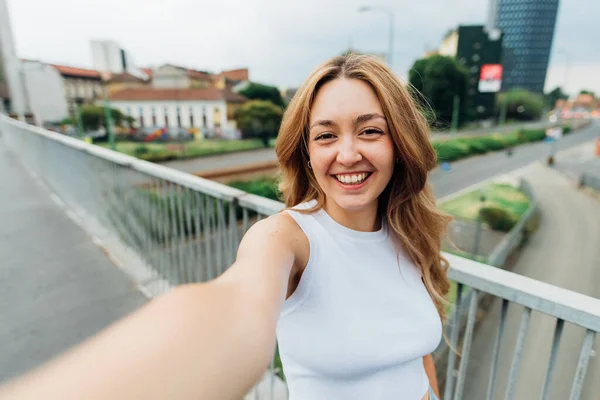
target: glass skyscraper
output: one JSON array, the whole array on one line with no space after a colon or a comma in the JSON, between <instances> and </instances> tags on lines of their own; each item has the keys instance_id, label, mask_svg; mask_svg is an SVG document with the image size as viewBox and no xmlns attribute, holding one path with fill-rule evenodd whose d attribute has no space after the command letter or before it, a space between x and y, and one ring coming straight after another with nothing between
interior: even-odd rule
<instances>
[{"instance_id":1,"label":"glass skyscraper","mask_svg":"<svg viewBox=\"0 0 600 400\"><path fill-rule=\"evenodd\" d=\"M497 0L497 5L495 9L495 25L504 33L504 42L503 62L504 68L502 90L508 90L514 88L521 88L538 93L543 93L548 64L554 32L559 0Z\"/></svg>"}]
</instances>

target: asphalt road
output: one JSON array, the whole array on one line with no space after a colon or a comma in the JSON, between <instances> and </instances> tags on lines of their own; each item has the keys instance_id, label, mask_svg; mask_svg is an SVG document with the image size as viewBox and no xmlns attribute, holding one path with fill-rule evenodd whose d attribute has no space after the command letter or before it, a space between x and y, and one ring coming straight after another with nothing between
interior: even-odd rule
<instances>
[{"instance_id":1,"label":"asphalt road","mask_svg":"<svg viewBox=\"0 0 600 400\"><path fill-rule=\"evenodd\" d=\"M597 198L578 190L574 181L567 178L563 174L537 163L523 170L523 175L532 186L539 202L542 217L539 228L530 240L513 268L513 272L600 299L600 202ZM540 396L551 348L555 319L533 311L529 324L516 392L514 399L536 399ZM500 313L500 301L496 301L476 332L470 358L464 399L482 399L486 397L493 345ZM568 398L585 330L571 324L565 324L550 390L549 400L562 400ZM507 317L505 332L499 359L495 398L504 398L509 370L523 307L511 305ZM600 393L600 356L596 354L590 360L581 400L597 400ZM594 348L600 351L600 335L596 335Z\"/></svg>"},{"instance_id":2,"label":"asphalt road","mask_svg":"<svg viewBox=\"0 0 600 400\"><path fill-rule=\"evenodd\" d=\"M507 173L526 166L535 161L545 159L550 153L551 145L542 141L530 144L522 145L515 148L512 156L508 157L505 151L496 152L470 158L451 163L451 170L446 172L437 167L430 175L430 181L437 197L443 197L497 175ZM561 138L556 144L557 152L592 140L600 136L600 121L595 121L589 126Z\"/></svg>"}]
</instances>

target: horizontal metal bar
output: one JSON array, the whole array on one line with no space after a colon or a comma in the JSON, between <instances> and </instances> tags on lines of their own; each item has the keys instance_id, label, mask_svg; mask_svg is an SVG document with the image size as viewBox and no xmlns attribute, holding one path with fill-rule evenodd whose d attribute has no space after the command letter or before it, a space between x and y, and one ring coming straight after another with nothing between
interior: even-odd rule
<instances>
[{"instance_id":1,"label":"horizontal metal bar","mask_svg":"<svg viewBox=\"0 0 600 400\"><path fill-rule=\"evenodd\" d=\"M600 333L600 299L595 298L578 293L508 271L453 255L448 253L443 253L451 265L448 274L449 278L473 288L530 308Z\"/></svg>"}]
</instances>

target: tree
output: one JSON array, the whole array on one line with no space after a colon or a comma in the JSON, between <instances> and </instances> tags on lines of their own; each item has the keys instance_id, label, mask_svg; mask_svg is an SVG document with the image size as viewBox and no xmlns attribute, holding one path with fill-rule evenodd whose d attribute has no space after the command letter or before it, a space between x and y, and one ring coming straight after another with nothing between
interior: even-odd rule
<instances>
[{"instance_id":1,"label":"tree","mask_svg":"<svg viewBox=\"0 0 600 400\"><path fill-rule=\"evenodd\" d=\"M269 101L274 104L281 107L285 107L285 103L283 99L279 90L275 87L252 82L250 82L246 87L238 92L249 99L254 100L262 100Z\"/></svg>"},{"instance_id":2,"label":"tree","mask_svg":"<svg viewBox=\"0 0 600 400\"><path fill-rule=\"evenodd\" d=\"M565 100L569 98L568 94L564 93L560 87L556 87L555 89L544 95L544 102L546 106L552 109L554 109L555 105L558 100Z\"/></svg>"},{"instance_id":3,"label":"tree","mask_svg":"<svg viewBox=\"0 0 600 400\"><path fill-rule=\"evenodd\" d=\"M540 118L544 105L544 100L542 96L523 89L513 89L505 93L500 93L497 98L497 109L500 109L500 105L502 102L506 102L506 119L525 120L534 120Z\"/></svg>"},{"instance_id":4,"label":"tree","mask_svg":"<svg viewBox=\"0 0 600 400\"><path fill-rule=\"evenodd\" d=\"M86 104L81 107L81 116L83 127L86 131L99 129L100 126L105 126L105 120L104 107ZM120 110L111 108L110 110L113 121L116 126L121 126L125 123L130 123L135 120L131 117L124 115Z\"/></svg>"},{"instance_id":5,"label":"tree","mask_svg":"<svg viewBox=\"0 0 600 400\"><path fill-rule=\"evenodd\" d=\"M237 123L238 127L241 131L244 138L261 138L265 146L268 147L269 138L276 137L281 121L283 114L283 108L265 100L250 100L235 111L234 117Z\"/></svg>"},{"instance_id":6,"label":"tree","mask_svg":"<svg viewBox=\"0 0 600 400\"><path fill-rule=\"evenodd\" d=\"M590 90L589 90L584 89L580 91L580 94L585 95L593 95L591 96L595 97L595 92Z\"/></svg>"},{"instance_id":7,"label":"tree","mask_svg":"<svg viewBox=\"0 0 600 400\"><path fill-rule=\"evenodd\" d=\"M427 103L433 110L438 124L447 126L451 121L455 95L460 96L461 100L460 105L461 111L459 115L462 121L465 115L464 111L466 102L466 91L468 75L468 71L462 66L452 57L437 55L415 61L409 73L409 81L413 88L423 96L421 103L427 108ZM420 97L418 93L415 93L416 97Z\"/></svg>"}]
</instances>

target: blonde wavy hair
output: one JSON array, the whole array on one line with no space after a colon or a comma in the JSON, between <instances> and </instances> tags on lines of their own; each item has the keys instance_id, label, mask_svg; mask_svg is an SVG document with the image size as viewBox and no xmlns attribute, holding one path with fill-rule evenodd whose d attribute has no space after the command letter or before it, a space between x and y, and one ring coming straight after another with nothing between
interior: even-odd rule
<instances>
[{"instance_id":1,"label":"blonde wavy hair","mask_svg":"<svg viewBox=\"0 0 600 400\"><path fill-rule=\"evenodd\" d=\"M316 198L318 204L311 212L323 207L325 196L308 165L308 131L310 112L316 93L326 83L338 78L357 79L368 83L377 96L385 116L398 160L389 183L379 198L379 210L393 232L397 242L401 243L412 260L421 270L424 284L433 300L441 319L445 321L445 296L450 288L447 276L448 262L440 255L441 239L451 218L438 210L432 191L427 181L428 173L436 164L436 154L430 142L428 124L408 90L384 63L372 56L352 54L331 59L315 69L293 98L284 114L276 145L276 151L281 170L280 189L287 208Z\"/></svg>"}]
</instances>

